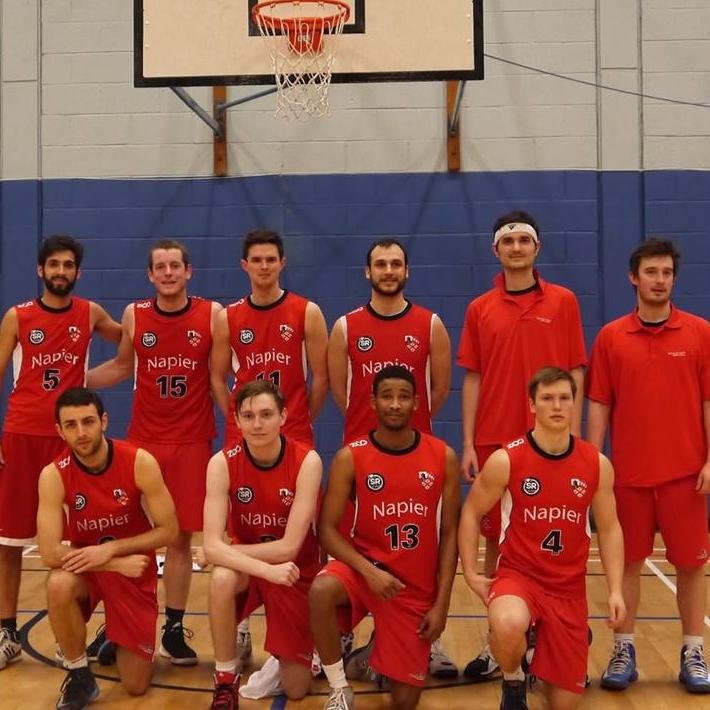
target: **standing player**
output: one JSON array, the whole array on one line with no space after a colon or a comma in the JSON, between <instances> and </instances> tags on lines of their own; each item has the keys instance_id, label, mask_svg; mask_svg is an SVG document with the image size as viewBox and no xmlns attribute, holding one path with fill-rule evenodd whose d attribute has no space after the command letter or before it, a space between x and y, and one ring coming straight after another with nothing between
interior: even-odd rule
<instances>
[{"instance_id":1,"label":"standing player","mask_svg":"<svg viewBox=\"0 0 710 710\"><path fill-rule=\"evenodd\" d=\"M469 482L494 451L532 426L532 417L527 406L526 386L532 375L544 366L553 365L570 371L579 394L574 407L571 428L576 437L580 434L582 405L583 368L587 361L579 308L574 294L566 288L544 281L535 269L535 262L541 248L538 226L530 215L520 210L499 217L493 228L493 252L501 263L502 271L494 280L494 288L473 300L467 309L457 357L458 364L466 370L462 386L462 475ZM483 520L481 531L486 540L485 573L491 576L496 564L500 531L500 507L496 504ZM480 654L465 667L464 676L478 681L496 674L498 666L487 645Z\"/></svg>"},{"instance_id":2,"label":"standing player","mask_svg":"<svg viewBox=\"0 0 710 710\"><path fill-rule=\"evenodd\" d=\"M646 557L651 553L657 525L667 548L667 560L675 566L677 575L677 600L683 632L679 679L691 693L710 693L710 679L703 651L703 637L706 597L704 567L709 551L706 496L710 489L710 467L708 445L710 437L710 326L707 321L674 307L670 301L681 255L670 241L649 238L630 255L629 278L637 293L637 310L602 327L592 350L589 385L588 440L600 449L610 427L612 460L617 471L616 492L625 545L624 596L628 611L627 619L615 635L614 653L601 681L604 688L622 690L637 679L634 639L634 624L640 597L640 575Z\"/></svg>"},{"instance_id":3,"label":"standing player","mask_svg":"<svg viewBox=\"0 0 710 710\"><path fill-rule=\"evenodd\" d=\"M415 378L406 366L385 366L374 378L371 401L377 417L376 429L340 450L333 461L319 523L321 544L334 559L315 578L309 594L311 629L331 691L326 707L330 710L353 710L353 691L347 684L341 651L337 615L338 608L348 610L353 627L369 610L374 616L375 634L370 664L378 672L390 679L394 707L405 710L416 707L426 676L431 642L439 638L445 626L456 563L456 529L459 505L458 462L454 453L444 442L412 428L411 423L417 403ZM345 506L352 496L357 504L352 538L343 537L338 528Z\"/></svg>"},{"instance_id":4,"label":"standing player","mask_svg":"<svg viewBox=\"0 0 710 710\"><path fill-rule=\"evenodd\" d=\"M238 390L235 401L236 417L242 437L214 456L209 463L205 517L204 546L207 559L215 565L211 576L209 612L216 661L213 709L230 710L238 705L238 664L234 643L238 621L264 603L267 626L265 648L277 659L281 686L290 699L300 699L308 692L313 643L308 627L307 604L308 589L319 567L319 551L315 527L322 469L317 453L303 444L281 434L287 415L282 394L271 380L249 382ZM234 544L224 542L226 529Z\"/></svg>"},{"instance_id":5,"label":"standing player","mask_svg":"<svg viewBox=\"0 0 710 710\"><path fill-rule=\"evenodd\" d=\"M38 253L37 272L44 285L41 297L12 307L5 314L0 325L0 384L11 358L13 362L13 388L7 404L0 451L0 670L12 661L21 659L16 617L21 573L22 546L31 543L36 531L37 481L42 468L63 450L64 446L55 429L53 407L59 395L70 387L84 385L91 333L95 331L107 340L117 342L120 338L120 326L97 304L71 295L79 275L84 250L80 243L66 235L55 235L44 240Z\"/></svg>"},{"instance_id":6,"label":"standing player","mask_svg":"<svg viewBox=\"0 0 710 710\"><path fill-rule=\"evenodd\" d=\"M530 408L535 417L533 429L492 454L473 485L463 509L459 530L459 548L466 582L488 607L491 648L504 674L502 709L525 709L525 676L519 665L527 649L526 632L535 623L536 647L531 666L532 673L545 682L549 706L555 710L578 707L586 683L588 636L585 579L591 534L588 511L594 512L601 557L608 583L609 626L617 628L625 614L621 588L623 564L623 542L613 494L613 470L608 460L592 446L570 434L575 408L575 381L568 371L546 366L533 377L529 386ZM482 516L498 501L502 501L503 520L499 563L493 580L477 573L478 544Z\"/></svg>"},{"instance_id":7,"label":"standing player","mask_svg":"<svg viewBox=\"0 0 710 710\"><path fill-rule=\"evenodd\" d=\"M123 441L106 439L105 434L108 420L99 396L84 388L72 388L60 396L56 405L57 430L69 448L42 470L39 482L38 540L43 562L50 568L47 584L48 613L53 632L63 652L68 671L57 706L58 710L77 710L84 707L99 695L99 689L88 665L86 651L86 621L100 600L104 603L108 633L118 646L117 663L123 686L130 695L142 695L147 690L152 673L157 613L157 578L154 550L170 542L178 530L173 504L156 461L150 454ZM69 548L61 542L66 536L70 542ZM147 505L150 521L142 506Z\"/></svg>"},{"instance_id":8,"label":"standing player","mask_svg":"<svg viewBox=\"0 0 710 710\"><path fill-rule=\"evenodd\" d=\"M211 442L216 433L210 387L209 362L214 324L221 307L218 303L187 295L187 284L193 274L187 250L180 242L167 239L156 242L148 253L148 277L156 292L155 298L137 301L126 308L122 320L123 335L116 357L89 372L88 381L90 387L108 387L134 374L134 394L131 420L128 430L128 440L151 453L158 461L176 506L180 530L179 535L167 546L164 569L166 620L159 653L177 665L193 665L197 663L196 653L187 645L182 623L190 587L192 568L191 540L193 532L202 531L202 506L205 494L206 467L212 453Z\"/></svg>"}]
</instances>

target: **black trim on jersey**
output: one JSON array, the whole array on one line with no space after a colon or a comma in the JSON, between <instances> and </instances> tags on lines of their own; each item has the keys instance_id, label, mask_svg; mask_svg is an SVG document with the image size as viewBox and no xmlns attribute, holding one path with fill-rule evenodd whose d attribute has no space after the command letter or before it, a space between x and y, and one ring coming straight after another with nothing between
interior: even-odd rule
<instances>
[{"instance_id":1,"label":"black trim on jersey","mask_svg":"<svg viewBox=\"0 0 710 710\"><path fill-rule=\"evenodd\" d=\"M550 460L560 460L569 456L573 453L575 444L575 439L573 435L569 434L569 444L567 450L559 454L553 454L542 449L537 443L532 435L532 430L529 430L526 435L528 441L534 450L541 456Z\"/></svg>"},{"instance_id":2,"label":"black trim on jersey","mask_svg":"<svg viewBox=\"0 0 710 710\"><path fill-rule=\"evenodd\" d=\"M36 302L40 308L47 312L55 314L59 314L68 312L72 308L73 304L73 300L70 300L70 303L66 306L59 308L54 308L49 306L43 302L41 298L37 298Z\"/></svg>"},{"instance_id":3,"label":"black trim on jersey","mask_svg":"<svg viewBox=\"0 0 710 710\"><path fill-rule=\"evenodd\" d=\"M287 297L289 293L288 289L284 289L282 295L275 301L269 304L265 305L258 305L252 302L251 298L251 294L247 296L246 301L249 306L258 311L265 311L276 307L282 304Z\"/></svg>"},{"instance_id":4,"label":"black trim on jersey","mask_svg":"<svg viewBox=\"0 0 710 710\"><path fill-rule=\"evenodd\" d=\"M421 439L421 433L417 430L413 430L415 436L414 441L411 445L403 449L391 449L384 446L377 442L374 436L375 432L374 430L369 432L368 437L371 443L380 451L386 454L398 456L408 454L417 448Z\"/></svg>"},{"instance_id":5,"label":"black trim on jersey","mask_svg":"<svg viewBox=\"0 0 710 710\"><path fill-rule=\"evenodd\" d=\"M366 305L366 310L374 317L381 320L386 321L391 321L396 320L405 316L411 309L413 304L409 301L405 299L406 306L403 310L395 314L389 315L385 315L381 314L374 310L369 301Z\"/></svg>"},{"instance_id":6,"label":"black trim on jersey","mask_svg":"<svg viewBox=\"0 0 710 710\"><path fill-rule=\"evenodd\" d=\"M111 465L112 463L114 451L113 441L111 439L107 439L108 449L108 453L105 465L99 470L94 470L90 469L83 464L81 462L73 453L71 455L74 462L82 471L89 475L96 476L102 475Z\"/></svg>"},{"instance_id":7,"label":"black trim on jersey","mask_svg":"<svg viewBox=\"0 0 710 710\"><path fill-rule=\"evenodd\" d=\"M185 306L180 309L176 311L166 311L162 309L158 306L157 299L153 299L153 308L159 315L167 317L176 317L181 316L188 312L192 305L192 297L188 297L187 302Z\"/></svg>"},{"instance_id":8,"label":"black trim on jersey","mask_svg":"<svg viewBox=\"0 0 710 710\"><path fill-rule=\"evenodd\" d=\"M510 290L506 289L507 294L514 297L519 296L525 295L539 289L539 284L537 279L534 284L527 288L519 290Z\"/></svg>"},{"instance_id":9,"label":"black trim on jersey","mask_svg":"<svg viewBox=\"0 0 710 710\"><path fill-rule=\"evenodd\" d=\"M644 327L653 328L658 328L666 324L670 318L670 316L661 321L655 322L650 322L642 320L639 316L639 321Z\"/></svg>"},{"instance_id":10,"label":"black trim on jersey","mask_svg":"<svg viewBox=\"0 0 710 710\"><path fill-rule=\"evenodd\" d=\"M276 460L273 464L267 465L260 464L254 460L248 446L246 439L243 440L244 448L246 454L251 464L257 469L263 471L270 471L277 467L283 460L286 450L286 438L281 434L279 435L281 446L281 448L278 456Z\"/></svg>"}]
</instances>

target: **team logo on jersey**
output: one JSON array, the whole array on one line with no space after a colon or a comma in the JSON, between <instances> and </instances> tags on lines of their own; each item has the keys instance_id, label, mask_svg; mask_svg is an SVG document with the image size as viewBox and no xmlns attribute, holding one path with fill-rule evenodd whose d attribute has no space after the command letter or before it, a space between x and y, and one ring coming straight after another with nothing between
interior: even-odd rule
<instances>
[{"instance_id":1,"label":"team logo on jersey","mask_svg":"<svg viewBox=\"0 0 710 710\"><path fill-rule=\"evenodd\" d=\"M374 342L372 338L367 336L360 336L357 341L357 347L359 351L366 352L371 350L374 345Z\"/></svg>"},{"instance_id":2,"label":"team logo on jersey","mask_svg":"<svg viewBox=\"0 0 710 710\"><path fill-rule=\"evenodd\" d=\"M81 330L76 326L68 326L68 333L70 340L74 343L78 342L81 337Z\"/></svg>"},{"instance_id":3,"label":"team logo on jersey","mask_svg":"<svg viewBox=\"0 0 710 710\"><path fill-rule=\"evenodd\" d=\"M58 468L62 469L66 468L69 464L71 460L71 456L66 456L66 457L60 460L56 464Z\"/></svg>"},{"instance_id":4,"label":"team logo on jersey","mask_svg":"<svg viewBox=\"0 0 710 710\"><path fill-rule=\"evenodd\" d=\"M419 339L415 336L411 335L405 335L404 338L405 346L412 352L416 352L419 347L420 343Z\"/></svg>"},{"instance_id":5,"label":"team logo on jersey","mask_svg":"<svg viewBox=\"0 0 710 710\"><path fill-rule=\"evenodd\" d=\"M123 506L126 506L129 502L129 498L125 490L121 488L113 489L113 494L114 498L117 502Z\"/></svg>"},{"instance_id":6,"label":"team logo on jersey","mask_svg":"<svg viewBox=\"0 0 710 710\"><path fill-rule=\"evenodd\" d=\"M366 478L366 485L371 491L376 492L380 491L384 488L385 482L383 476L379 473L369 473Z\"/></svg>"},{"instance_id":7,"label":"team logo on jersey","mask_svg":"<svg viewBox=\"0 0 710 710\"><path fill-rule=\"evenodd\" d=\"M573 494L577 497L581 498L585 495L587 488L586 482L580 479L576 478L571 478L570 482Z\"/></svg>"},{"instance_id":8,"label":"team logo on jersey","mask_svg":"<svg viewBox=\"0 0 710 710\"><path fill-rule=\"evenodd\" d=\"M201 341L202 335L198 331L194 330L187 330L187 337L188 341L193 347L197 347Z\"/></svg>"},{"instance_id":9,"label":"team logo on jersey","mask_svg":"<svg viewBox=\"0 0 710 710\"><path fill-rule=\"evenodd\" d=\"M539 494L541 490L541 485L538 479L531 477L526 477L522 482L521 489L524 494L528 496L534 496Z\"/></svg>"},{"instance_id":10,"label":"team logo on jersey","mask_svg":"<svg viewBox=\"0 0 710 710\"><path fill-rule=\"evenodd\" d=\"M250 502L253 498L253 493L252 489L246 486L242 486L237 489L236 493L236 497L239 502L246 504Z\"/></svg>"},{"instance_id":11,"label":"team logo on jersey","mask_svg":"<svg viewBox=\"0 0 710 710\"><path fill-rule=\"evenodd\" d=\"M433 474L429 472L425 471L418 471L418 478L421 484L425 490L430 490L435 482L435 478Z\"/></svg>"},{"instance_id":12,"label":"team logo on jersey","mask_svg":"<svg viewBox=\"0 0 710 710\"><path fill-rule=\"evenodd\" d=\"M230 449L228 449L225 453L228 458L232 458L241 452L241 446L237 444L234 448Z\"/></svg>"},{"instance_id":13,"label":"team logo on jersey","mask_svg":"<svg viewBox=\"0 0 710 710\"><path fill-rule=\"evenodd\" d=\"M242 344L247 345L253 341L255 336L253 330L245 328L241 330L239 335L239 339Z\"/></svg>"},{"instance_id":14,"label":"team logo on jersey","mask_svg":"<svg viewBox=\"0 0 710 710\"><path fill-rule=\"evenodd\" d=\"M80 511L84 509L87 504L87 500L83 493L75 493L75 502L74 504L75 510Z\"/></svg>"},{"instance_id":15,"label":"team logo on jersey","mask_svg":"<svg viewBox=\"0 0 710 710\"><path fill-rule=\"evenodd\" d=\"M135 307L139 309L147 309L151 307L152 305L152 301L150 300L146 300L144 301L136 302Z\"/></svg>"},{"instance_id":16,"label":"team logo on jersey","mask_svg":"<svg viewBox=\"0 0 710 710\"><path fill-rule=\"evenodd\" d=\"M279 324L279 331L280 335L284 341L288 342L293 336L295 331L292 327L286 324Z\"/></svg>"},{"instance_id":17,"label":"team logo on jersey","mask_svg":"<svg viewBox=\"0 0 710 710\"><path fill-rule=\"evenodd\" d=\"M145 331L142 336L141 341L144 347L150 348L154 347L157 343L157 335L154 333L149 331Z\"/></svg>"},{"instance_id":18,"label":"team logo on jersey","mask_svg":"<svg viewBox=\"0 0 710 710\"><path fill-rule=\"evenodd\" d=\"M279 495L283 504L290 507L293 502L294 498L294 492L287 488L279 488Z\"/></svg>"},{"instance_id":19,"label":"team logo on jersey","mask_svg":"<svg viewBox=\"0 0 710 710\"><path fill-rule=\"evenodd\" d=\"M43 330L39 329L32 329L28 336L29 342L34 345L38 345L42 343L45 338L45 334Z\"/></svg>"}]
</instances>

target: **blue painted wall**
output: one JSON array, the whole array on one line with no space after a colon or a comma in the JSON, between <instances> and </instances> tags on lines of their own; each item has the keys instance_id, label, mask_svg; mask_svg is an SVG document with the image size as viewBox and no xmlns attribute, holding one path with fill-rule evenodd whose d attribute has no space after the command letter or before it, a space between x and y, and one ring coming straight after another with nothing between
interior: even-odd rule
<instances>
[{"instance_id":1,"label":"blue painted wall","mask_svg":"<svg viewBox=\"0 0 710 710\"><path fill-rule=\"evenodd\" d=\"M271 227L285 236L288 263L283 285L320 303L330 326L338 316L365 301L369 292L363 273L365 252L372 240L388 234L403 239L410 249L411 275L406 294L442 315L456 347L466 306L470 299L487 289L498 267L490 248L490 226L501 213L517 207L533 212L541 226L543 247L538 266L545 278L571 287L579 296L588 344L603 323L631 309L634 295L626 277L628 255L644 234L665 234L676 239L685 257L676 291L677 305L710 317L710 235L706 231L710 216L710 171L618 172L544 171L499 173L343 175L174 180L79 180L9 181L0 183L0 263L3 309L39 293L39 283L33 278L37 246L41 237L57 232L69 232L85 241L86 255L78 294L100 301L118 319L128 301L153 293L145 275L146 251L153 240L167 235L186 241L196 268L191 292L226 303L244 295L249 285L238 265L242 234L255 227ZM439 417L437 432L458 448L460 440L459 405L460 373L455 370L454 390ZM318 426L318 445L327 457L339 445L341 428L335 407L329 402ZM128 383L106 395L115 435L124 432L130 401ZM109 346L93 347L94 363L111 355Z\"/></svg>"}]
</instances>

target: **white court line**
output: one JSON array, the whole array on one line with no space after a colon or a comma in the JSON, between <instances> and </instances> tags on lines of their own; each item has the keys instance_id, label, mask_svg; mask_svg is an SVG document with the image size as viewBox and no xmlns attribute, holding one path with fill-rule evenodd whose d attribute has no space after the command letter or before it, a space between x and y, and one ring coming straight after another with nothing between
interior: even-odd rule
<instances>
[{"instance_id":1,"label":"white court line","mask_svg":"<svg viewBox=\"0 0 710 710\"><path fill-rule=\"evenodd\" d=\"M677 591L676 587L670 579L655 565L653 561L646 559L646 565L659 579L668 589L672 591L675 596ZM704 616L704 622L707 627L710 628L710 619L708 616Z\"/></svg>"}]
</instances>

